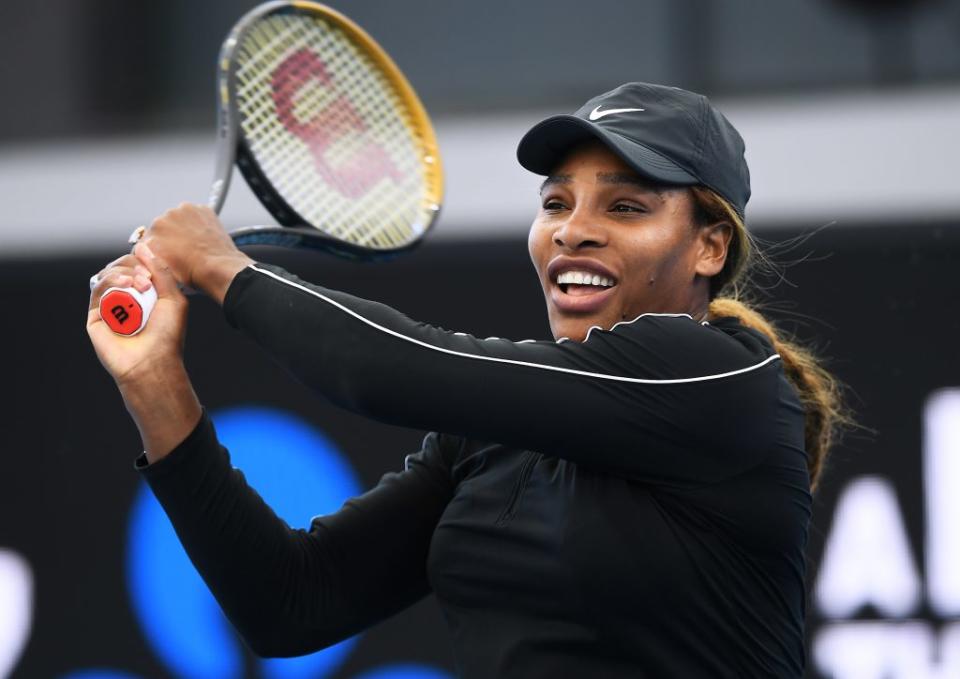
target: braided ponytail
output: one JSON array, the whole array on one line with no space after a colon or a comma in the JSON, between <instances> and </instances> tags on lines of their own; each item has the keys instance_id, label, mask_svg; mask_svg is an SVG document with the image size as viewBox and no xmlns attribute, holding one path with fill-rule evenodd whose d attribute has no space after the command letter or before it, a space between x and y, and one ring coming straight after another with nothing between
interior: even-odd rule
<instances>
[{"instance_id":1,"label":"braided ponytail","mask_svg":"<svg viewBox=\"0 0 960 679\"><path fill-rule=\"evenodd\" d=\"M702 225L724 222L732 225L733 235L723 271L711 280L711 301L708 312L708 319L731 316L738 318L743 325L755 329L769 338L775 351L781 356L785 374L797 391L805 413L805 446L812 491L816 489L827 456L832 446L838 439L840 430L852 422L844 407L841 385L819 362L813 353L779 330L744 299L741 280L755 252L755 247L742 219L727 201L707 187L697 186L691 188L694 205L695 223Z\"/></svg>"}]
</instances>

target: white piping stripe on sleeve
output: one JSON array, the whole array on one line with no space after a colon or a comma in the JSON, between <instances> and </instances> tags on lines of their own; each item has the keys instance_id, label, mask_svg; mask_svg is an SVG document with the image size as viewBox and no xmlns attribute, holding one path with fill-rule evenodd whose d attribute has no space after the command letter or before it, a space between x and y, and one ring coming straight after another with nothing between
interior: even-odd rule
<instances>
[{"instance_id":1,"label":"white piping stripe on sleeve","mask_svg":"<svg viewBox=\"0 0 960 679\"><path fill-rule=\"evenodd\" d=\"M752 366L722 373L690 378L666 379L650 379L636 378L585 371L524 361L467 353L439 347L394 331L364 317L334 300L312 289L286 279L274 273L251 264L249 268L289 286L305 292L325 302L375 329L401 340L441 353L471 359L527 367L568 374L629 383L655 385L663 385L680 384L715 380L738 375L756 370L780 358L777 353ZM687 316L686 314L645 314L641 316L654 315Z\"/></svg>"}]
</instances>

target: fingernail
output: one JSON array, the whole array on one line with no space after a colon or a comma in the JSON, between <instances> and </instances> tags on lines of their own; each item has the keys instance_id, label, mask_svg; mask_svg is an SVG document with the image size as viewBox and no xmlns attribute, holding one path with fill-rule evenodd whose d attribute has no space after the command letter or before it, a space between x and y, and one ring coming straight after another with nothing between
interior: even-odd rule
<instances>
[{"instance_id":1,"label":"fingernail","mask_svg":"<svg viewBox=\"0 0 960 679\"><path fill-rule=\"evenodd\" d=\"M139 264L135 266L135 274L138 274L148 279L152 279L152 274L143 266Z\"/></svg>"},{"instance_id":2,"label":"fingernail","mask_svg":"<svg viewBox=\"0 0 960 679\"><path fill-rule=\"evenodd\" d=\"M143 292L151 286L150 280L145 277L141 275L135 275L133 281L134 279L134 285L139 291Z\"/></svg>"},{"instance_id":3,"label":"fingernail","mask_svg":"<svg viewBox=\"0 0 960 679\"><path fill-rule=\"evenodd\" d=\"M115 280L114 287L129 287L133 282L133 278L128 275L124 275L119 277Z\"/></svg>"}]
</instances>

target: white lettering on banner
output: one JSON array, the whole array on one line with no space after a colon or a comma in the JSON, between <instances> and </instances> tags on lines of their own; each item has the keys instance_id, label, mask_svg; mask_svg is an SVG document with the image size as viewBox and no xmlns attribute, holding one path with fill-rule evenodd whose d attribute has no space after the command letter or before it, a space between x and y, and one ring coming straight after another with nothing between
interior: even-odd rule
<instances>
[{"instance_id":1,"label":"white lettering on banner","mask_svg":"<svg viewBox=\"0 0 960 679\"><path fill-rule=\"evenodd\" d=\"M927 622L901 622L869 621L830 624L819 632L814 652L814 660L820 673L832 679L955 679L960 676L960 623L952 623L937 634Z\"/></svg>"},{"instance_id":2,"label":"white lettering on banner","mask_svg":"<svg viewBox=\"0 0 960 679\"><path fill-rule=\"evenodd\" d=\"M6 549L0 549L0 679L12 676L12 672L25 646L32 623L33 601L33 575L28 562L16 552Z\"/></svg>"},{"instance_id":3,"label":"white lettering on banner","mask_svg":"<svg viewBox=\"0 0 960 679\"><path fill-rule=\"evenodd\" d=\"M935 391L925 402L923 434L923 469L926 515L925 545L926 589L930 607L941 619L936 621L849 620L832 622L817 631L811 655L821 675L833 679L960 679L960 621L946 619L960 615L960 496L960 387ZM883 615L899 617L920 613L920 583L892 484L883 478L868 476L852 480L838 499L831 532L826 543L815 595L816 604L827 618L853 618L865 605L872 604Z\"/></svg>"},{"instance_id":4,"label":"white lettering on banner","mask_svg":"<svg viewBox=\"0 0 960 679\"><path fill-rule=\"evenodd\" d=\"M960 615L960 389L945 389L933 393L926 402L924 425L924 474L926 505L926 556L927 588L931 606L941 616ZM953 676L960 677L960 672Z\"/></svg>"},{"instance_id":5,"label":"white lettering on banner","mask_svg":"<svg viewBox=\"0 0 960 679\"><path fill-rule=\"evenodd\" d=\"M825 547L815 594L819 608L828 617L851 617L863 606L871 604L886 616L899 617L907 616L918 606L920 595L920 579L914 563L893 487L889 482L878 477L862 477L850 483L837 501L832 529Z\"/></svg>"}]
</instances>

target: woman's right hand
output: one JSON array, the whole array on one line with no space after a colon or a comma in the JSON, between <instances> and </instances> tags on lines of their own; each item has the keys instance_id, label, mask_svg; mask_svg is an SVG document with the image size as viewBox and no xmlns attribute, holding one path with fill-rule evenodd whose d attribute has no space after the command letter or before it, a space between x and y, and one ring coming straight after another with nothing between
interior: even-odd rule
<instances>
[{"instance_id":1,"label":"woman's right hand","mask_svg":"<svg viewBox=\"0 0 960 679\"><path fill-rule=\"evenodd\" d=\"M202 410L185 369L182 357L186 326L187 301L168 267L152 253L144 243L138 243L133 254L122 257L108 265L98 276L98 281L91 291L87 322L87 331L100 361L117 383L127 409L140 431L144 451L150 464L169 454L186 438L201 418ZM142 292L154 285L158 296L148 323L136 336L116 335L99 316L99 299L109 287L127 287L131 285Z\"/></svg>"},{"instance_id":2,"label":"woman's right hand","mask_svg":"<svg viewBox=\"0 0 960 679\"><path fill-rule=\"evenodd\" d=\"M134 248L134 254L128 254L113 261L96 276L98 281L91 291L86 328L101 363L119 385L123 384L182 363L182 354L186 325L187 301L165 264L156 258L145 244L141 243ZM116 335L101 318L99 312L99 301L104 292L112 287L134 287L142 293L154 286L159 297L145 328L135 336Z\"/></svg>"}]
</instances>

